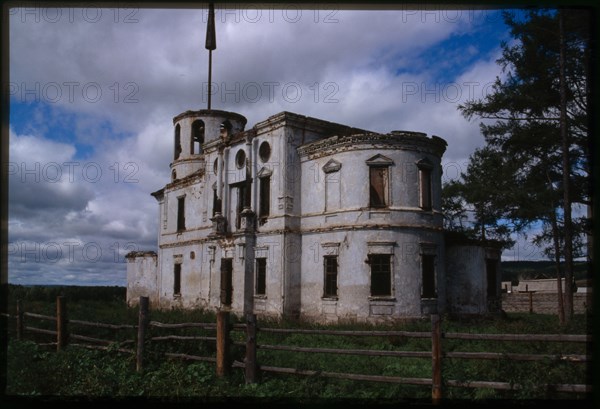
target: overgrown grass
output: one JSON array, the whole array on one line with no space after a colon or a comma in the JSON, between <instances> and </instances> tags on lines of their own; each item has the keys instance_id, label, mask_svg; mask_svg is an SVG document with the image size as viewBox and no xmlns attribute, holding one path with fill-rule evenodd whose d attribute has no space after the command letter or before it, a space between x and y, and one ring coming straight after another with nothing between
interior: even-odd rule
<instances>
[{"instance_id":1,"label":"overgrown grass","mask_svg":"<svg viewBox=\"0 0 600 409\"><path fill-rule=\"evenodd\" d=\"M252 399L300 403L335 400L378 403L410 401L429 402L431 398L430 387L275 374L263 372L259 383L246 385L242 370L234 368L228 379L217 379L213 363L172 360L164 357L163 352L176 352L202 356L215 356L215 343L200 341L166 341L149 343L143 374L135 372L135 356L116 352L116 344L110 351L97 351L71 346L59 353L35 344L31 340L51 342L49 338L26 336L30 341L14 341L14 327L11 323L9 330L6 394L19 396L136 397L163 399L168 401L240 399L245 402ZM461 381L498 381L522 385L522 389L515 391L497 391L492 389L444 388L444 397L451 400L536 399L572 399L584 401L588 396L581 394L555 393L539 387L543 384L592 384L586 364L549 360L537 362L516 362L506 359L488 360L443 359L443 378ZM262 365L314 370L400 377L431 378L431 359L425 358L375 357L260 350L256 359ZM568 327L559 327L556 317L533 314L511 314L503 318L443 318L443 332L500 333L563 333L584 334L591 333L591 316L577 316ZM374 337L268 333L259 331L257 343L318 348L430 351L431 340L392 336ZM500 352L548 354L590 354L585 345L572 343L472 341L443 339L443 351ZM109 323L137 324L137 308L127 308L123 299L113 298L108 291L105 299L68 301L68 318ZM259 320L259 327L365 330L397 330L427 332L431 330L430 320L418 320L387 326L348 323L335 326L293 321ZM151 320L163 322L216 322L214 313L198 310L151 311ZM70 325L73 332L108 339L135 339L135 332L129 329L115 336L114 331ZM26 311L52 315L56 312L54 303L35 301L25 294L23 305ZM170 334L216 336L214 331L195 328L182 330L152 328L151 336ZM234 359L243 361L245 348L234 346L231 351ZM244 342L245 332L236 330L231 332L233 340ZM53 323L37 323L31 325L52 327ZM241 317L233 317L233 322L241 322Z\"/></svg>"}]
</instances>

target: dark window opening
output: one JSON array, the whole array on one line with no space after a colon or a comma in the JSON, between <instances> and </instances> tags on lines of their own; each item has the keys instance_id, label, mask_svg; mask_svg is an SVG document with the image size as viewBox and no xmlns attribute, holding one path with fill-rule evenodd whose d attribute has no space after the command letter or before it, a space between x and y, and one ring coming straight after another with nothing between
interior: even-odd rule
<instances>
[{"instance_id":1,"label":"dark window opening","mask_svg":"<svg viewBox=\"0 0 600 409\"><path fill-rule=\"evenodd\" d=\"M435 255L421 255L422 265L422 298L436 298L435 277Z\"/></svg>"},{"instance_id":2,"label":"dark window opening","mask_svg":"<svg viewBox=\"0 0 600 409\"><path fill-rule=\"evenodd\" d=\"M229 120L225 120L220 126L220 130L221 138L225 138L229 136L231 132L232 126Z\"/></svg>"},{"instance_id":3,"label":"dark window opening","mask_svg":"<svg viewBox=\"0 0 600 409\"><path fill-rule=\"evenodd\" d=\"M235 159L236 165L238 169L242 169L246 164L246 155L244 150L242 149L240 149L237 153Z\"/></svg>"},{"instance_id":4,"label":"dark window opening","mask_svg":"<svg viewBox=\"0 0 600 409\"><path fill-rule=\"evenodd\" d=\"M264 224L267 218L270 214L270 188L271 180L270 176L266 176L259 179L259 220L260 224Z\"/></svg>"},{"instance_id":5,"label":"dark window opening","mask_svg":"<svg viewBox=\"0 0 600 409\"><path fill-rule=\"evenodd\" d=\"M370 207L380 208L388 205L387 201L388 191L387 193L388 179L388 167L376 166L371 166L369 169L370 191Z\"/></svg>"},{"instance_id":6,"label":"dark window opening","mask_svg":"<svg viewBox=\"0 0 600 409\"><path fill-rule=\"evenodd\" d=\"M221 281L220 296L220 300L223 305L231 305L232 301L233 290L232 285L232 268L233 264L231 258L221 259Z\"/></svg>"},{"instance_id":7,"label":"dark window opening","mask_svg":"<svg viewBox=\"0 0 600 409\"><path fill-rule=\"evenodd\" d=\"M205 135L205 131L204 122L201 120L195 120L192 124L192 133L190 151L191 154L202 154L202 144L204 143Z\"/></svg>"},{"instance_id":8,"label":"dark window opening","mask_svg":"<svg viewBox=\"0 0 600 409\"><path fill-rule=\"evenodd\" d=\"M181 293L181 264L174 264L174 275L173 294L176 295L180 295Z\"/></svg>"},{"instance_id":9,"label":"dark window opening","mask_svg":"<svg viewBox=\"0 0 600 409\"><path fill-rule=\"evenodd\" d=\"M271 148L268 142L265 141L260 145L259 150L259 156L262 162L266 162L270 159L271 153Z\"/></svg>"},{"instance_id":10,"label":"dark window opening","mask_svg":"<svg viewBox=\"0 0 600 409\"><path fill-rule=\"evenodd\" d=\"M266 295L266 258L256 258L256 295Z\"/></svg>"},{"instance_id":11,"label":"dark window opening","mask_svg":"<svg viewBox=\"0 0 600 409\"><path fill-rule=\"evenodd\" d=\"M214 217L216 213L222 213L222 207L221 209L222 200L218 198L217 191L216 187L214 190L213 188L213 215Z\"/></svg>"},{"instance_id":12,"label":"dark window opening","mask_svg":"<svg viewBox=\"0 0 600 409\"><path fill-rule=\"evenodd\" d=\"M487 295L490 297L494 297L498 295L497 292L497 260L493 259L486 259L486 265L487 287Z\"/></svg>"},{"instance_id":13,"label":"dark window opening","mask_svg":"<svg viewBox=\"0 0 600 409\"><path fill-rule=\"evenodd\" d=\"M176 199L178 200L177 214L177 231L182 231L186 229L185 224L185 197L180 197Z\"/></svg>"},{"instance_id":14,"label":"dark window opening","mask_svg":"<svg viewBox=\"0 0 600 409\"><path fill-rule=\"evenodd\" d=\"M174 160L176 160L179 158L182 151L181 144L180 126L178 123L175 128L175 136L174 145L175 143L174 150Z\"/></svg>"},{"instance_id":15,"label":"dark window opening","mask_svg":"<svg viewBox=\"0 0 600 409\"><path fill-rule=\"evenodd\" d=\"M337 290L338 267L337 256L324 256L324 270L325 275L324 282L324 297L337 297Z\"/></svg>"},{"instance_id":16,"label":"dark window opening","mask_svg":"<svg viewBox=\"0 0 600 409\"><path fill-rule=\"evenodd\" d=\"M242 182L236 185L237 189L237 196L236 219L236 228L239 229L241 225L241 214L245 207L250 207L250 194L246 182Z\"/></svg>"},{"instance_id":17,"label":"dark window opening","mask_svg":"<svg viewBox=\"0 0 600 409\"><path fill-rule=\"evenodd\" d=\"M431 173L430 169L419 169L420 177L420 190L421 204L421 208L425 210L432 210L432 194Z\"/></svg>"},{"instance_id":18,"label":"dark window opening","mask_svg":"<svg viewBox=\"0 0 600 409\"><path fill-rule=\"evenodd\" d=\"M369 262L371 269L371 296L391 296L391 255L383 254L371 254L369 257Z\"/></svg>"}]
</instances>

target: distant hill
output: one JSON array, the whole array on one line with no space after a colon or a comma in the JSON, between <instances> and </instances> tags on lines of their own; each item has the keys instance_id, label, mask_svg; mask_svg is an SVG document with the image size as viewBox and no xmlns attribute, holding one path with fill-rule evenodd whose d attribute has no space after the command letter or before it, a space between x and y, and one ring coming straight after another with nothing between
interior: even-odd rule
<instances>
[{"instance_id":1,"label":"distant hill","mask_svg":"<svg viewBox=\"0 0 600 409\"><path fill-rule=\"evenodd\" d=\"M511 281L516 282L520 279L533 279L556 278L556 268L554 263L550 261L501 261L502 275L502 281ZM587 262L574 262L574 276L575 280L589 279L588 264ZM562 267L564 274L564 263Z\"/></svg>"}]
</instances>

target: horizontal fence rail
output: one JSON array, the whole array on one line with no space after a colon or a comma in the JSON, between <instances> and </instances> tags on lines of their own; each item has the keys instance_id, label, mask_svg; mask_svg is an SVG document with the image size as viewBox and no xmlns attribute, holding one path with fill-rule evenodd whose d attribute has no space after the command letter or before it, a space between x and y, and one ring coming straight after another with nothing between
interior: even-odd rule
<instances>
[{"instance_id":1,"label":"horizontal fence rail","mask_svg":"<svg viewBox=\"0 0 600 409\"><path fill-rule=\"evenodd\" d=\"M446 333L443 338L448 339L475 340L507 341L540 342L592 342L592 335L558 334L483 334L461 333Z\"/></svg>"},{"instance_id":2,"label":"horizontal fence rail","mask_svg":"<svg viewBox=\"0 0 600 409\"><path fill-rule=\"evenodd\" d=\"M23 316L24 316L41 319L44 320L56 321L57 319L57 317L53 316L49 316L40 314L25 312L24 311Z\"/></svg>"},{"instance_id":3,"label":"horizontal fence rail","mask_svg":"<svg viewBox=\"0 0 600 409\"><path fill-rule=\"evenodd\" d=\"M116 330L129 329L137 329L137 325L121 324L110 324L93 322L78 320L74 320L70 319L68 323L73 324L88 326L92 327L112 329Z\"/></svg>"},{"instance_id":4,"label":"horizontal fence rail","mask_svg":"<svg viewBox=\"0 0 600 409\"><path fill-rule=\"evenodd\" d=\"M299 329L262 328L257 329L265 333L300 334L331 335L352 336L365 336L370 337L385 336L383 337L392 336L414 338L431 338L431 332L419 332L397 331L361 331L339 330L321 330Z\"/></svg>"},{"instance_id":5,"label":"horizontal fence rail","mask_svg":"<svg viewBox=\"0 0 600 409\"><path fill-rule=\"evenodd\" d=\"M245 370L246 383L256 383L261 372L362 381L425 386L431 387L432 402L439 402L443 395L444 388L450 387L491 389L505 391L514 391L522 389L524 385L508 382L442 379L442 364L445 359L567 362L574 364L592 362L592 356L584 354L532 354L505 352L472 352L444 351L443 340L468 340L512 342L592 343L592 335L556 334L499 334L447 333L441 331L441 321L438 315L432 315L432 332L397 331L393 330L387 331L300 329L259 327L255 315L251 314L246 317L245 323L230 324L229 312L219 311L216 323L197 322L177 323L165 323L149 320L149 303L147 297L140 297L138 324L110 324L80 320L68 320L66 313L66 299L57 297L57 316L25 312L18 301L16 315L2 314L17 321L17 339L23 339L23 331L56 337L56 342L40 344L55 347L58 351L69 346L129 354L136 356L136 370L143 372L145 353L152 343L165 341L210 343L217 356L201 356L180 352L162 352L163 356L172 359L215 363L217 376L225 377L233 367ZM376 357L413 358L431 360L431 377L411 377L376 375L274 366L258 363L257 350L308 354L345 355ZM353 348L334 348L271 344L259 342L260 334L292 334L349 337L399 337L403 339L431 339L429 350L420 351L388 350ZM130 330L136 333L135 339L116 341L78 334L69 331L72 325L106 329L117 331ZM584 384L550 384L536 386L547 391L586 394L592 392L592 386ZM55 322L57 328L53 330L24 325L24 317ZM163 332L187 329L216 332L216 336L165 333ZM243 361L232 359L231 346L243 347L245 356ZM233 341L231 331L245 331L245 341ZM161 334L151 334L158 329ZM129 344L133 348L125 348Z\"/></svg>"},{"instance_id":6,"label":"horizontal fence rail","mask_svg":"<svg viewBox=\"0 0 600 409\"><path fill-rule=\"evenodd\" d=\"M259 344L256 348L267 350L277 350L294 352L317 353L337 354L348 355L380 356L408 357L417 358L431 358L431 352L425 351L397 351L375 350L345 349L321 348L314 348L290 346L273 345Z\"/></svg>"}]
</instances>

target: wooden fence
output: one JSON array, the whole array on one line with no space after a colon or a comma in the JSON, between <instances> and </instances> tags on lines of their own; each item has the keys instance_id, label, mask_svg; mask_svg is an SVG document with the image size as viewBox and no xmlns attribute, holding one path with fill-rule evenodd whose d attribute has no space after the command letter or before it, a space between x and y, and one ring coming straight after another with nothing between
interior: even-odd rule
<instances>
[{"instance_id":1,"label":"wooden fence","mask_svg":"<svg viewBox=\"0 0 600 409\"><path fill-rule=\"evenodd\" d=\"M506 382L476 381L461 381L441 378L444 359L464 359L530 361L543 361L554 360L570 362L574 364L590 363L592 358L585 354L529 354L515 353L443 351L443 340L477 340L523 342L591 343L592 339L590 335L546 334L498 334L442 333L439 315L431 315L431 332L331 330L268 328L259 326L255 315L249 314L243 324L231 324L229 312L221 311L217 313L216 323L163 323L149 320L149 303L147 297L140 297L138 325L118 325L67 319L66 299L57 296L56 317L24 312L21 303L17 302L16 316L7 316L16 319L16 338L22 340L25 332L55 336L56 342L45 344L55 346L58 352L68 345L115 351L135 355L137 371L143 371L146 352L151 343L169 340L216 342L216 356L201 356L178 353L164 352L165 357L180 359L212 362L216 364L216 376L221 377L228 375L233 367L244 369L246 383L254 383L258 381L261 372L315 376L362 381L382 382L400 384L430 386L432 401L436 403L442 399L445 387L487 388L497 390L519 390L523 385ZM422 358L431 360L431 378L416 378L322 371L262 365L257 361L257 349L298 353L339 354L361 356L378 356ZM306 334L363 337L398 337L431 339L431 351L405 351L358 349L317 348L263 344L258 342L259 333L284 334ZM131 330L133 338L120 341L115 348L115 341L86 336L72 332L72 327L77 325L121 331ZM154 336L150 334L152 328L174 329L197 328L216 332L216 336L195 336L173 335ZM585 384L556 384L552 385L539 385L549 391L576 393L592 393L592 386ZM24 325L24 318L55 321L56 331ZM232 360L231 349L233 345L245 348L244 361ZM245 342L232 341L231 331L245 331ZM123 348L128 344L135 345L134 349ZM73 343L74 340L87 343Z\"/></svg>"},{"instance_id":2,"label":"wooden fence","mask_svg":"<svg viewBox=\"0 0 600 409\"><path fill-rule=\"evenodd\" d=\"M502 309L506 312L525 312L543 314L557 314L557 308L558 304L557 297L557 293L549 293L530 291L521 293L515 292L502 294ZM584 314L590 312L593 306L593 294L591 293L573 293L573 305L575 314Z\"/></svg>"}]
</instances>

